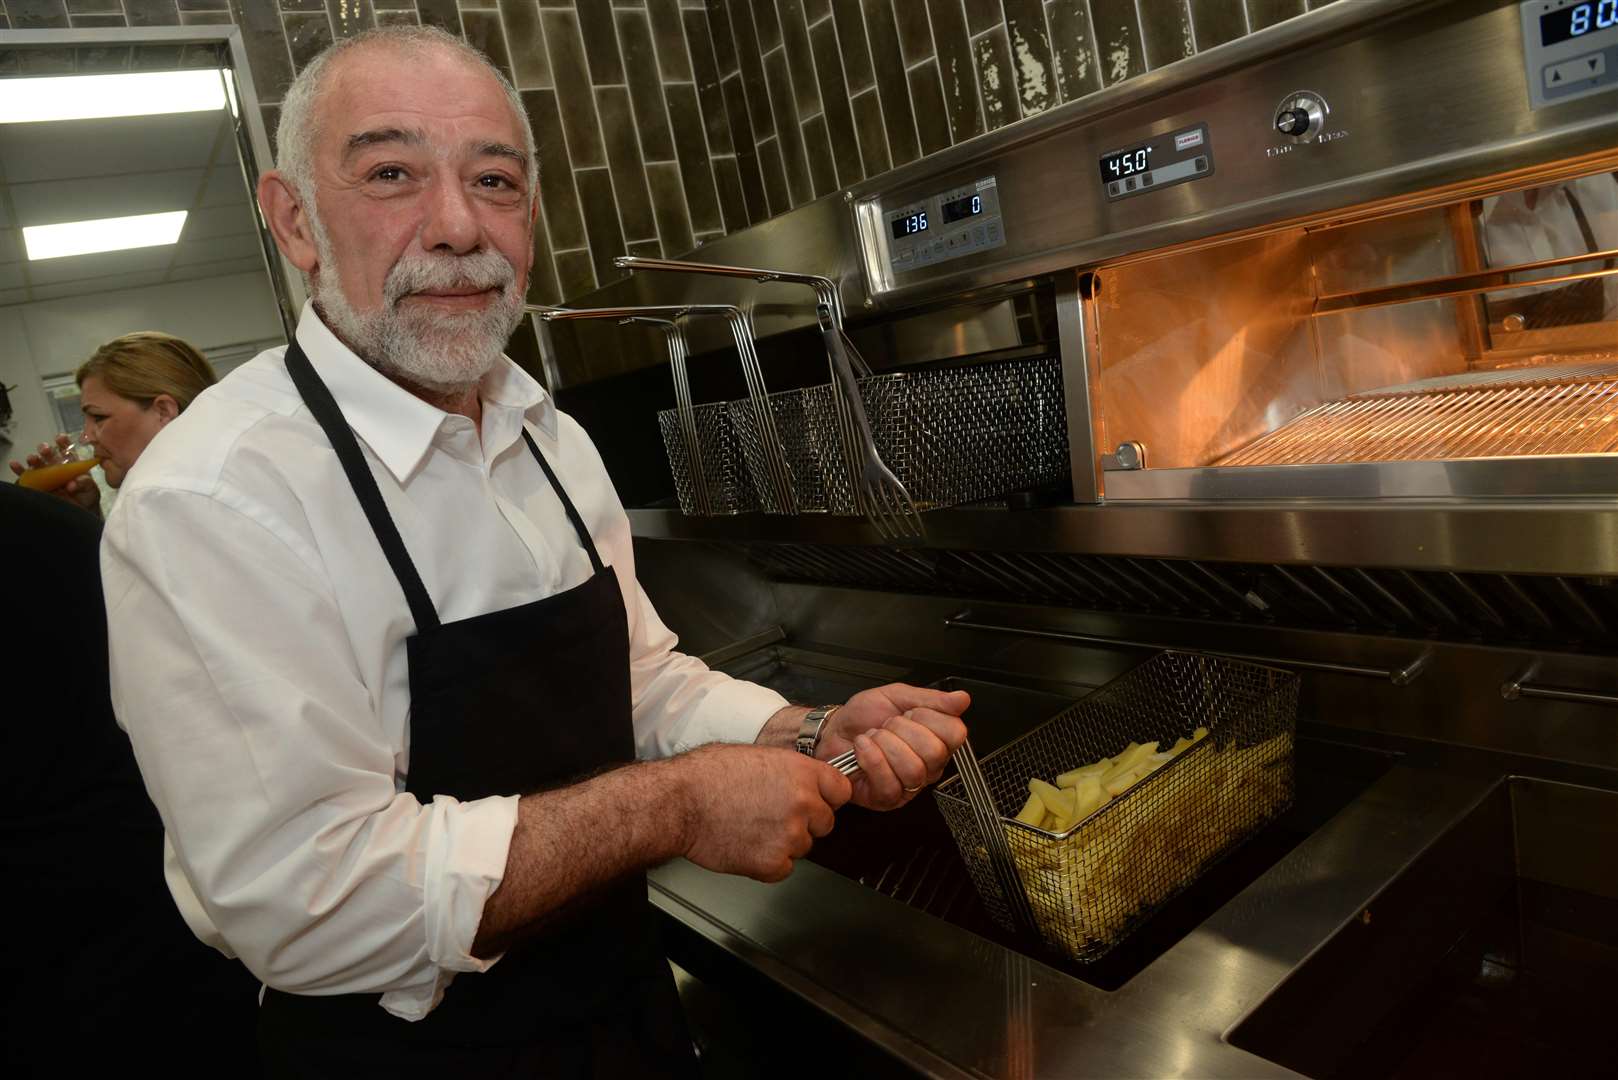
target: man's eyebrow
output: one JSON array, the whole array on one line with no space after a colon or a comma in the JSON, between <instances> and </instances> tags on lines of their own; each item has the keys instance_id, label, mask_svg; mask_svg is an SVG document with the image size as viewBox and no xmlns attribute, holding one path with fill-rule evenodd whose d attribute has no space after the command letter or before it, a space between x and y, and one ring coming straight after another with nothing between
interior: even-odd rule
<instances>
[{"instance_id":1,"label":"man's eyebrow","mask_svg":"<svg viewBox=\"0 0 1618 1080\"><path fill-rule=\"evenodd\" d=\"M518 148L511 145L497 142L481 142L474 145L472 149L477 156L492 156L510 159L526 169L528 162L528 155Z\"/></svg>"},{"instance_id":2,"label":"man's eyebrow","mask_svg":"<svg viewBox=\"0 0 1618 1080\"><path fill-rule=\"evenodd\" d=\"M389 143L399 143L409 146L418 146L426 142L423 134L418 131L395 128L383 128L370 130L350 135L346 142L344 155L345 159L368 147Z\"/></svg>"}]
</instances>

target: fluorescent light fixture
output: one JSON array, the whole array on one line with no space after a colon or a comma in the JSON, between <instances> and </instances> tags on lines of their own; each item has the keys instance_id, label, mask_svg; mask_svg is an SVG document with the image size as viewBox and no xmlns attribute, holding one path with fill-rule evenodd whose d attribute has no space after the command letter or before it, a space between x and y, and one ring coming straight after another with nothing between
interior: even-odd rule
<instances>
[{"instance_id":1,"label":"fluorescent light fixture","mask_svg":"<svg viewBox=\"0 0 1618 1080\"><path fill-rule=\"evenodd\" d=\"M27 226L22 229L29 261L177 243L187 217L188 211L167 212L38 226Z\"/></svg>"},{"instance_id":2,"label":"fluorescent light fixture","mask_svg":"<svg viewBox=\"0 0 1618 1080\"><path fill-rule=\"evenodd\" d=\"M227 72L220 70L216 72L227 94L231 114L233 118L240 117L239 106L234 81Z\"/></svg>"},{"instance_id":3,"label":"fluorescent light fixture","mask_svg":"<svg viewBox=\"0 0 1618 1080\"><path fill-rule=\"evenodd\" d=\"M0 123L41 122L219 110L226 106L224 80L219 69L200 69L183 71L9 79L0 80Z\"/></svg>"}]
</instances>

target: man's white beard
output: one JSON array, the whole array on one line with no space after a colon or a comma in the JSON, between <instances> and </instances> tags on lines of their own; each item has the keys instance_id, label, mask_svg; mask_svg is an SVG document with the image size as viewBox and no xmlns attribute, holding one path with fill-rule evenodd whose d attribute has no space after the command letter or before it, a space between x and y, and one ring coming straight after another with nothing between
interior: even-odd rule
<instances>
[{"instance_id":1,"label":"man's white beard","mask_svg":"<svg viewBox=\"0 0 1618 1080\"><path fill-rule=\"evenodd\" d=\"M339 266L328 235L316 216L310 218L322 271L313 276L313 301L330 328L358 355L385 373L432 392L455 393L476 385L500 358L505 345L521 319L523 302L514 267L497 251L489 249L463 256L429 254L408 250L389 271L384 283L382 307L368 314L356 311L342 290ZM443 313L426 304L399 307L399 300L413 293L457 289L485 289L500 288L495 304L483 310Z\"/></svg>"}]
</instances>

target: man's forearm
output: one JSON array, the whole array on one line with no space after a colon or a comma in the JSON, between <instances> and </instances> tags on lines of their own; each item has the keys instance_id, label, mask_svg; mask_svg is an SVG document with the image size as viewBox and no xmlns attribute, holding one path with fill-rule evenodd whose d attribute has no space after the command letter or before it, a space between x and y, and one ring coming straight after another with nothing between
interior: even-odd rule
<instances>
[{"instance_id":1,"label":"man's forearm","mask_svg":"<svg viewBox=\"0 0 1618 1080\"><path fill-rule=\"evenodd\" d=\"M486 902L471 952L483 960L503 952L569 903L623 877L682 855L688 845L689 811L677 759L625 766L571 786L521 797L502 882Z\"/></svg>"},{"instance_id":2,"label":"man's forearm","mask_svg":"<svg viewBox=\"0 0 1618 1080\"><path fill-rule=\"evenodd\" d=\"M500 954L570 902L625 876L685 854L691 843L691 806L682 757L630 765L566 787L521 798L502 883L486 902L471 952L481 959ZM757 735L754 745L791 749L808 707L788 706L774 713Z\"/></svg>"},{"instance_id":3,"label":"man's forearm","mask_svg":"<svg viewBox=\"0 0 1618 1080\"><path fill-rule=\"evenodd\" d=\"M779 710L769 718L755 739L755 745L784 748L792 748L805 716L811 710L805 706L789 705Z\"/></svg>"}]
</instances>

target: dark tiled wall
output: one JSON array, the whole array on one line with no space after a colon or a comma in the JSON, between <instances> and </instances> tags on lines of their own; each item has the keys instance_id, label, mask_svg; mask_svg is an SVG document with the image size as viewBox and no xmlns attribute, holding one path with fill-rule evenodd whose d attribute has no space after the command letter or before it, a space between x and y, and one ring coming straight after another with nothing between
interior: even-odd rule
<instances>
[{"instance_id":1,"label":"dark tiled wall","mask_svg":"<svg viewBox=\"0 0 1618 1080\"><path fill-rule=\"evenodd\" d=\"M1 19L12 28L139 26L234 22L242 28L267 127L273 132L281 98L295 71L332 40L375 25L427 23L440 26L478 46L512 77L534 124L542 170L542 216L532 297L544 303L575 296L618 276L610 262L618 254L674 255L888 169L1317 7L1330 0L458 0L2 0ZM154 51L79 50L79 69L148 66ZM55 50L21 66L73 71L75 50ZM0 52L0 74L18 71L18 58Z\"/></svg>"},{"instance_id":2,"label":"dark tiled wall","mask_svg":"<svg viewBox=\"0 0 1618 1080\"><path fill-rule=\"evenodd\" d=\"M750 222L968 139L1322 5L1328 0L706 0L721 98Z\"/></svg>"}]
</instances>

